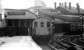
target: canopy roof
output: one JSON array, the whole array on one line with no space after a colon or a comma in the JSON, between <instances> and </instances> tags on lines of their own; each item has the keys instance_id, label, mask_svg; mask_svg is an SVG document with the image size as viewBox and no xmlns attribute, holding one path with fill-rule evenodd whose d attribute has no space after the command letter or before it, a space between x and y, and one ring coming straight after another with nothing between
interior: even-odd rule
<instances>
[{"instance_id":1,"label":"canopy roof","mask_svg":"<svg viewBox=\"0 0 84 50\"><path fill-rule=\"evenodd\" d=\"M37 16L33 13L28 10L27 10L21 9L23 10L6 10L6 12L5 12L7 17L5 18L8 19L35 19ZM8 13L9 13L9 14L8 15Z\"/></svg>"}]
</instances>

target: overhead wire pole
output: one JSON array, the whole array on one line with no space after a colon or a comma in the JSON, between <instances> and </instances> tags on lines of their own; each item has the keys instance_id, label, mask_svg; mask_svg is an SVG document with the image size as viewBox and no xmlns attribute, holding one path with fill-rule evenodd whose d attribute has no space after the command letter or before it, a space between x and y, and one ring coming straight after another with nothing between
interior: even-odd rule
<instances>
[{"instance_id":1,"label":"overhead wire pole","mask_svg":"<svg viewBox=\"0 0 84 50\"><path fill-rule=\"evenodd\" d=\"M76 5L77 6L78 16L79 16L81 20L80 21L80 35L82 39L83 36L83 16L80 12L80 6L78 2Z\"/></svg>"},{"instance_id":2,"label":"overhead wire pole","mask_svg":"<svg viewBox=\"0 0 84 50\"><path fill-rule=\"evenodd\" d=\"M39 17L40 16L40 8L42 8L42 7L46 7L46 4L42 0L35 0L36 14ZM40 7L40 8L39 7Z\"/></svg>"},{"instance_id":3,"label":"overhead wire pole","mask_svg":"<svg viewBox=\"0 0 84 50\"><path fill-rule=\"evenodd\" d=\"M39 8L38 8L40 0L39 2L39 0L35 0L35 5L36 9L35 10L35 14L37 15L37 19L39 16Z\"/></svg>"}]
</instances>

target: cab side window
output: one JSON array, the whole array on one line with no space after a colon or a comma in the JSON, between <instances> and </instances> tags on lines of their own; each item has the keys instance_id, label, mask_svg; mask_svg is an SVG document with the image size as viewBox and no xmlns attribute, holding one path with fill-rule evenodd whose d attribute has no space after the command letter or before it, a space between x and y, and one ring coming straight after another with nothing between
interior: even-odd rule
<instances>
[{"instance_id":1,"label":"cab side window","mask_svg":"<svg viewBox=\"0 0 84 50\"><path fill-rule=\"evenodd\" d=\"M36 28L38 25L38 23L37 22L34 23L35 25Z\"/></svg>"},{"instance_id":2,"label":"cab side window","mask_svg":"<svg viewBox=\"0 0 84 50\"><path fill-rule=\"evenodd\" d=\"M50 27L50 22L47 22L47 27Z\"/></svg>"}]
</instances>

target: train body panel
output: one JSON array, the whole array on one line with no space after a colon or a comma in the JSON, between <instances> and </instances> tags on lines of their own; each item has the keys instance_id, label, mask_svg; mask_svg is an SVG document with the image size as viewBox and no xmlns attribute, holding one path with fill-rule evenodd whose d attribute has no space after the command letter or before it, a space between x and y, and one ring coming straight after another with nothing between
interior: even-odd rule
<instances>
[{"instance_id":1,"label":"train body panel","mask_svg":"<svg viewBox=\"0 0 84 50\"><path fill-rule=\"evenodd\" d=\"M53 32L58 33L70 32L70 27L71 29L70 24L71 23L54 23L53 26Z\"/></svg>"},{"instance_id":2,"label":"train body panel","mask_svg":"<svg viewBox=\"0 0 84 50\"><path fill-rule=\"evenodd\" d=\"M15 33L15 35L29 35L32 31L31 32L32 27L32 23L33 19L6 19L8 29L9 33L10 31L13 32L9 34Z\"/></svg>"},{"instance_id":3,"label":"train body panel","mask_svg":"<svg viewBox=\"0 0 84 50\"><path fill-rule=\"evenodd\" d=\"M0 28L6 27L6 24L5 20L1 20L3 21L0 21Z\"/></svg>"},{"instance_id":4,"label":"train body panel","mask_svg":"<svg viewBox=\"0 0 84 50\"><path fill-rule=\"evenodd\" d=\"M2 35L4 36L21 36L19 35L23 36L23 35L27 36L25 35L30 35L32 31L32 24L33 20L37 17L35 15L30 12L26 10L9 10L11 9L5 11L5 16L6 16L4 20L5 20L6 26L5 28L1 29L1 31L2 33L0 34L2 36L1 34L4 34ZM3 30L4 31L2 31L2 30ZM5 35L5 34L6 34L7 35Z\"/></svg>"}]
</instances>

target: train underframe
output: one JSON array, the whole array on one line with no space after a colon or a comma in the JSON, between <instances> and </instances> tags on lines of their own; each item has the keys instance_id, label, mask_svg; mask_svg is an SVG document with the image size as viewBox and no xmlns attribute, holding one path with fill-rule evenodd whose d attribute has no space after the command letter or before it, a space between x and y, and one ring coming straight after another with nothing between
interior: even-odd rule
<instances>
[{"instance_id":1,"label":"train underframe","mask_svg":"<svg viewBox=\"0 0 84 50\"><path fill-rule=\"evenodd\" d=\"M32 37L36 43L40 43L41 42L39 41L44 42L47 44L49 43L51 36L52 35L36 35L32 36Z\"/></svg>"}]
</instances>

